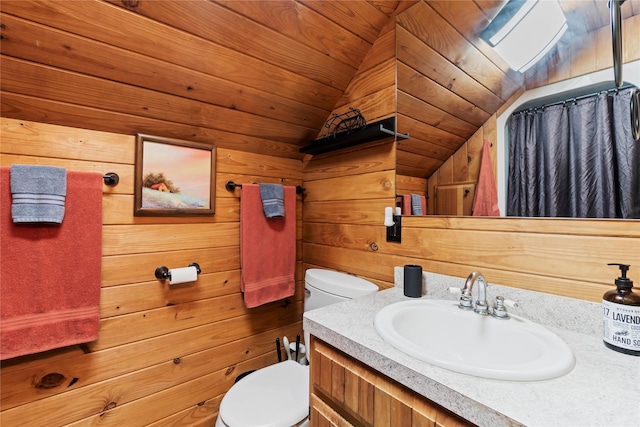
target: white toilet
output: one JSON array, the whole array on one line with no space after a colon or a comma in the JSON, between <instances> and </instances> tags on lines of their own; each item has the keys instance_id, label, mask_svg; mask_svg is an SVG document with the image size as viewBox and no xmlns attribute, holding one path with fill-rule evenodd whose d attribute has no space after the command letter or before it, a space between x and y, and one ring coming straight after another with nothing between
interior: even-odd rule
<instances>
[{"instance_id":1,"label":"white toilet","mask_svg":"<svg viewBox=\"0 0 640 427\"><path fill-rule=\"evenodd\" d=\"M303 427L308 426L309 400L309 368L290 359L285 361L260 369L244 377L231 387L221 401L219 413L215 427ZM305 295L304 310L306 311L369 294L379 291L374 283L347 274L321 269L307 269L305 276ZM305 343L309 343L309 336L305 332Z\"/></svg>"}]
</instances>

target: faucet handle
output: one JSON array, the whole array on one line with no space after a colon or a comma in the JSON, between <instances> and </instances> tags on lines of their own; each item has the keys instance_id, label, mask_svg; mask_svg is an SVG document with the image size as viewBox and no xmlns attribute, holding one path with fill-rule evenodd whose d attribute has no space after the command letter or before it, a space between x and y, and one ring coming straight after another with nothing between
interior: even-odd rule
<instances>
[{"instance_id":1,"label":"faucet handle","mask_svg":"<svg viewBox=\"0 0 640 427\"><path fill-rule=\"evenodd\" d=\"M503 298L503 304L508 307L510 308L514 308L519 307L519 304L515 301Z\"/></svg>"},{"instance_id":2,"label":"faucet handle","mask_svg":"<svg viewBox=\"0 0 640 427\"><path fill-rule=\"evenodd\" d=\"M518 307L518 303L515 301L506 299L501 296L497 296L496 299L495 304L492 310L491 314L495 317L501 319L509 319L509 315L506 308L507 307L511 308Z\"/></svg>"},{"instance_id":3,"label":"faucet handle","mask_svg":"<svg viewBox=\"0 0 640 427\"><path fill-rule=\"evenodd\" d=\"M463 292L463 290L459 288L453 287L448 288L449 293L454 294L452 295L460 296L459 301L459 307L463 309L468 310L473 308L472 298L469 292Z\"/></svg>"}]
</instances>

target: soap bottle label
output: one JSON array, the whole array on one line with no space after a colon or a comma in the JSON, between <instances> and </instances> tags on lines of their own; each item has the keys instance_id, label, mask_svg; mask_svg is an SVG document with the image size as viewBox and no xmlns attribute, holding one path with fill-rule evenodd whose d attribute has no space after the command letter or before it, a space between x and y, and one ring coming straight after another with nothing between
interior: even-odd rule
<instances>
[{"instance_id":1,"label":"soap bottle label","mask_svg":"<svg viewBox=\"0 0 640 427\"><path fill-rule=\"evenodd\" d=\"M619 304L603 300L603 340L608 343L614 346L630 350L640 351L640 306L632 306Z\"/></svg>"}]
</instances>

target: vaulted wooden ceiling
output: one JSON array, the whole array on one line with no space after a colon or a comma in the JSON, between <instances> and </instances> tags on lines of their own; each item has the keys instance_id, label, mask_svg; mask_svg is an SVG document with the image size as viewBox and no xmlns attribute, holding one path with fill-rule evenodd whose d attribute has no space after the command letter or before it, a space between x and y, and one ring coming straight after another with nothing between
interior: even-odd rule
<instances>
[{"instance_id":1,"label":"vaulted wooden ceiling","mask_svg":"<svg viewBox=\"0 0 640 427\"><path fill-rule=\"evenodd\" d=\"M397 18L396 34L397 40L420 41L425 51L398 50L398 88L410 87L417 99L438 100L438 104L429 103L422 120L431 126L424 131L399 118L399 131L404 125L414 137L403 143L404 148L424 140L433 140L438 153L416 151L416 164L405 169L408 175L429 176L423 161L428 157L428 168L436 168L526 82L525 77L511 70L477 37L506 0L424 1L319 1L315 0L223 1L188 0L184 1L142 0L34 1L1 1L1 114L8 117L129 134L142 133L192 140L284 158L303 159L299 149L315 139L385 25ZM569 18L571 35L578 35L608 25L607 0L560 0ZM640 0L627 0L623 6L623 17L640 14ZM398 98L398 108L410 101ZM415 80L416 70L423 76Z\"/></svg>"},{"instance_id":2,"label":"vaulted wooden ceiling","mask_svg":"<svg viewBox=\"0 0 640 427\"><path fill-rule=\"evenodd\" d=\"M299 148L315 138L384 25L388 23L399 2L393 1L189 1L138 0L36 1L1 1L2 37L2 116L130 134L144 133L211 143L219 146L289 158L302 159Z\"/></svg>"}]
</instances>

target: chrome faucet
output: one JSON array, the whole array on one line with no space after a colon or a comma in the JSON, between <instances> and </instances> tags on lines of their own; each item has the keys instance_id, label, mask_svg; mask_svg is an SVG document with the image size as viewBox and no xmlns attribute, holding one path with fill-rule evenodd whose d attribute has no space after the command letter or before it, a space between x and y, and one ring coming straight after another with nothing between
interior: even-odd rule
<instances>
[{"instance_id":1,"label":"chrome faucet","mask_svg":"<svg viewBox=\"0 0 640 427\"><path fill-rule=\"evenodd\" d=\"M510 318L506 307L514 308L519 306L516 301L506 299L501 296L496 296L495 304L491 309L487 300L487 294L486 290L489 285L488 284L481 273L477 272L472 272L466 280L462 288L451 287L448 289L450 293L460 295L458 307L462 309L467 310L474 310L477 314L486 315L490 314L496 318L505 320ZM473 300L472 291L475 283L478 284L477 298L475 302Z\"/></svg>"},{"instance_id":2,"label":"chrome faucet","mask_svg":"<svg viewBox=\"0 0 640 427\"><path fill-rule=\"evenodd\" d=\"M478 272L472 272L466 280L461 292L459 307L466 310L473 309L476 313L484 315L489 314L489 305L486 296L486 289L488 285L485 280L482 274ZM472 293L473 288L476 283L478 284L477 299L474 305Z\"/></svg>"}]
</instances>

